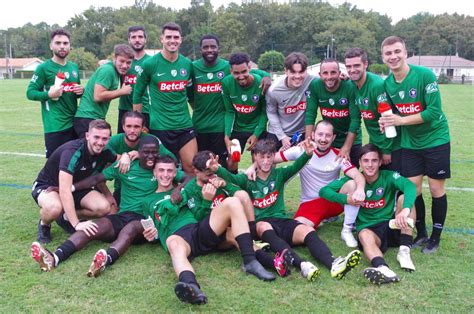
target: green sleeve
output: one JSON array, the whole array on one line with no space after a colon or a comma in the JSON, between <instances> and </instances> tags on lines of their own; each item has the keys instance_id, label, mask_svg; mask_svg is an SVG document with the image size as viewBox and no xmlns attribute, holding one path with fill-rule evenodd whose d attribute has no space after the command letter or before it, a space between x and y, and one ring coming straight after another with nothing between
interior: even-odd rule
<instances>
[{"instance_id":1,"label":"green sleeve","mask_svg":"<svg viewBox=\"0 0 474 314\"><path fill-rule=\"evenodd\" d=\"M235 119L235 111L233 107L232 101L231 101L227 87L223 81L222 88L222 95L224 103L225 111L224 121L225 129L225 134L226 136L230 136L232 132L233 126Z\"/></svg>"},{"instance_id":2,"label":"green sleeve","mask_svg":"<svg viewBox=\"0 0 474 314\"><path fill-rule=\"evenodd\" d=\"M216 175L220 177L226 181L234 184L238 186L243 189L245 189L248 181L248 179L246 175L242 173L240 174L233 174L223 167L219 167L216 173Z\"/></svg>"},{"instance_id":3,"label":"green sleeve","mask_svg":"<svg viewBox=\"0 0 474 314\"><path fill-rule=\"evenodd\" d=\"M425 109L421 112L421 116L424 122L430 122L439 119L439 117L443 115L441 101L441 97L438 85L434 74L430 73L426 73L423 78L423 82L427 82L424 88L423 92L423 96L425 104Z\"/></svg>"},{"instance_id":4,"label":"green sleeve","mask_svg":"<svg viewBox=\"0 0 474 314\"><path fill-rule=\"evenodd\" d=\"M95 83L102 86L108 90L114 90L118 88L118 85L116 85L116 76L115 69L113 68L107 67L103 67L98 69L98 71ZM113 70L114 72L111 71Z\"/></svg>"},{"instance_id":5,"label":"green sleeve","mask_svg":"<svg viewBox=\"0 0 474 314\"><path fill-rule=\"evenodd\" d=\"M416 197L416 188L415 184L406 178L402 176L398 173L394 171L393 176L394 182L397 189L403 192L404 196L403 208L410 208L410 211L414 204Z\"/></svg>"},{"instance_id":6,"label":"green sleeve","mask_svg":"<svg viewBox=\"0 0 474 314\"><path fill-rule=\"evenodd\" d=\"M308 156L305 151L304 151L302 155L297 158L294 163L289 166L283 167L285 168L280 168L283 174L283 178L285 182L288 180L297 173L305 166L307 162L312 156Z\"/></svg>"},{"instance_id":7,"label":"green sleeve","mask_svg":"<svg viewBox=\"0 0 474 314\"><path fill-rule=\"evenodd\" d=\"M117 150L119 149L119 137L117 136L112 136L108 142L106 146L109 150L110 150L115 154L117 154Z\"/></svg>"},{"instance_id":8,"label":"green sleeve","mask_svg":"<svg viewBox=\"0 0 474 314\"><path fill-rule=\"evenodd\" d=\"M41 66L38 66L32 78L29 83L27 90L27 98L30 100L41 101L45 101L49 99L48 92L49 91L44 91L45 86L46 78Z\"/></svg>"},{"instance_id":9,"label":"green sleeve","mask_svg":"<svg viewBox=\"0 0 474 314\"><path fill-rule=\"evenodd\" d=\"M271 74L263 70L259 69L251 69L250 72L252 74L256 74L262 77L267 77L271 78Z\"/></svg>"},{"instance_id":10,"label":"green sleeve","mask_svg":"<svg viewBox=\"0 0 474 314\"><path fill-rule=\"evenodd\" d=\"M176 160L177 160L176 156L170 151L162 144L160 142L159 149L160 153L158 154L163 155L165 155L171 157Z\"/></svg>"},{"instance_id":11,"label":"green sleeve","mask_svg":"<svg viewBox=\"0 0 474 314\"><path fill-rule=\"evenodd\" d=\"M259 103L260 111L260 117L259 122L254 132L254 134L257 138L267 129L267 125L268 119L266 113L266 101L264 96L262 95L260 98Z\"/></svg>"},{"instance_id":12,"label":"green sleeve","mask_svg":"<svg viewBox=\"0 0 474 314\"><path fill-rule=\"evenodd\" d=\"M347 195L339 193L338 192L347 181L350 180L348 177L343 177L339 179L334 181L320 189L319 195L323 198L330 201L335 202L342 204L347 204Z\"/></svg>"},{"instance_id":13,"label":"green sleeve","mask_svg":"<svg viewBox=\"0 0 474 314\"><path fill-rule=\"evenodd\" d=\"M186 175L181 169L177 169L176 175L174 181L175 182L177 183L182 181L182 180Z\"/></svg>"},{"instance_id":14,"label":"green sleeve","mask_svg":"<svg viewBox=\"0 0 474 314\"><path fill-rule=\"evenodd\" d=\"M143 106L143 97L145 93L146 89L149 84L151 80L151 75L150 66L148 66L148 61L152 60L151 58L148 60L144 62L142 69L143 69L142 73L138 75L136 84L135 84L133 92L133 104L142 104Z\"/></svg>"},{"instance_id":15,"label":"green sleeve","mask_svg":"<svg viewBox=\"0 0 474 314\"><path fill-rule=\"evenodd\" d=\"M117 167L116 166L118 162L119 161L115 161L115 162L103 170L102 173L104 176L106 180L110 180L119 178L120 174L119 172L119 168Z\"/></svg>"},{"instance_id":16,"label":"green sleeve","mask_svg":"<svg viewBox=\"0 0 474 314\"><path fill-rule=\"evenodd\" d=\"M309 94L307 97L306 102L307 108L306 106L305 119L305 125L314 125L317 117L317 98L318 98L316 90L316 84L319 80L318 79L314 79L311 83L309 87Z\"/></svg>"}]
</instances>

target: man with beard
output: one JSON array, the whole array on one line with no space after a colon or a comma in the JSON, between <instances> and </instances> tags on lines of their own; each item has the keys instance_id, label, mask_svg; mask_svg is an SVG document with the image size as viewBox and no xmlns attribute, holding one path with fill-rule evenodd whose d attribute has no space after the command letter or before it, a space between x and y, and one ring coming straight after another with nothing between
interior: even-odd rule
<instances>
[{"instance_id":1,"label":"man with beard","mask_svg":"<svg viewBox=\"0 0 474 314\"><path fill-rule=\"evenodd\" d=\"M37 242L33 242L31 249L33 259L38 262L42 271L51 271L77 251L82 249L93 240L100 240L108 242L113 242L108 250L101 249L95 255L87 275L91 277L97 277L106 266L114 263L128 249L129 245L140 236L144 230L140 220L145 218L142 212L141 200L149 195L155 192L158 186L153 171L158 154L158 140L152 136L146 136L140 140L139 158L132 162L129 172L123 174L115 167L117 162L107 168L103 172L85 179L74 184L74 190L87 189L101 182L115 178L120 178L122 183L122 204L119 212L90 222L91 228L77 231L58 247L54 253L44 248Z\"/></svg>"},{"instance_id":2,"label":"man with beard","mask_svg":"<svg viewBox=\"0 0 474 314\"><path fill-rule=\"evenodd\" d=\"M44 132L46 155L48 159L56 149L63 144L69 141L77 138L73 126L73 121L77 108L77 99L82 95L84 90L80 83L78 65L66 59L70 51L70 34L66 31L62 29L56 29L51 34L51 39L50 48L53 53L53 57L37 67L27 89L27 98L31 100L37 100L41 102L41 108ZM56 86L55 81L58 74L64 76L64 81Z\"/></svg>"},{"instance_id":3,"label":"man with beard","mask_svg":"<svg viewBox=\"0 0 474 314\"><path fill-rule=\"evenodd\" d=\"M121 88L117 89L120 82L120 77L126 74L129 69L135 54L133 50L130 46L123 44L119 44L114 47L114 54L112 62L106 63L97 69L87 83L84 93L74 119L74 129L77 135L82 138L87 130L89 122L95 119L101 119L105 120L110 103L114 99L123 95L127 95L131 94L132 90L131 86L124 83Z\"/></svg>"},{"instance_id":4,"label":"man with beard","mask_svg":"<svg viewBox=\"0 0 474 314\"><path fill-rule=\"evenodd\" d=\"M318 108L320 108L322 119L331 121L336 135L333 146L339 149L338 157L350 159L352 163L358 167L358 152L361 146L362 138L360 130L360 117L359 112L354 103L354 97L355 89L351 81L341 80L340 75L339 63L334 59L326 59L321 62L320 69L320 75L321 79L312 81L310 85L307 101L307 107L305 121L305 136L309 138L312 134Z\"/></svg>"},{"instance_id":5,"label":"man with beard","mask_svg":"<svg viewBox=\"0 0 474 314\"><path fill-rule=\"evenodd\" d=\"M147 40L147 35L143 26L131 26L128 30L128 42L130 46L135 52L135 56L129 70L123 78L123 83L132 86L132 93L120 97L119 102L119 112L117 133L123 133L124 131L122 127L123 115L127 112L133 110L133 98L132 100L133 89L136 83L137 77L143 72L142 66L145 61L151 57L145 53L145 47ZM143 97L143 106L141 112L145 118L144 126L149 129L149 98L147 92Z\"/></svg>"}]
</instances>

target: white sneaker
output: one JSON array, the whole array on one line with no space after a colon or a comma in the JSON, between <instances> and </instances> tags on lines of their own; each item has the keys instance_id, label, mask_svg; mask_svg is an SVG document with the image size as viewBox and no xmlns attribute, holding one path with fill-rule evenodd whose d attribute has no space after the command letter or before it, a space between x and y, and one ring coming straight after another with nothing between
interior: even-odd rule
<instances>
[{"instance_id":1,"label":"white sneaker","mask_svg":"<svg viewBox=\"0 0 474 314\"><path fill-rule=\"evenodd\" d=\"M374 267L370 267L365 269L364 271L364 275L371 283L380 285L383 284L398 282L400 281L400 278L387 266L383 265L376 268Z\"/></svg>"},{"instance_id":2,"label":"white sneaker","mask_svg":"<svg viewBox=\"0 0 474 314\"><path fill-rule=\"evenodd\" d=\"M340 279L344 278L347 273L355 267L357 266L360 260L361 256L361 252L359 250L355 250L351 252L345 257L340 256L333 261L331 269L331 275L332 277L340 280Z\"/></svg>"},{"instance_id":3,"label":"white sneaker","mask_svg":"<svg viewBox=\"0 0 474 314\"><path fill-rule=\"evenodd\" d=\"M354 236L352 232L349 228L344 227L341 232L341 239L345 242L348 247L353 248L357 247L358 245L358 243Z\"/></svg>"},{"instance_id":4,"label":"white sneaker","mask_svg":"<svg viewBox=\"0 0 474 314\"><path fill-rule=\"evenodd\" d=\"M301 263L301 275L309 281L315 281L318 277L320 274L320 270L314 265L310 262L306 261Z\"/></svg>"},{"instance_id":5,"label":"white sneaker","mask_svg":"<svg viewBox=\"0 0 474 314\"><path fill-rule=\"evenodd\" d=\"M404 245L400 246L399 251L397 255L397 260L400 264L401 268L406 271L411 272L415 271L415 267L410 254L410 248L407 246Z\"/></svg>"}]
</instances>

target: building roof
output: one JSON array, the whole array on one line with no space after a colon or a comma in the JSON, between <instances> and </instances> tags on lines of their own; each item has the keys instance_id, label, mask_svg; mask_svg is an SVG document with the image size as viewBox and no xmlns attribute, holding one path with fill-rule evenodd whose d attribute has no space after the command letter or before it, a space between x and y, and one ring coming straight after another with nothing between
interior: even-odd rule
<instances>
[{"instance_id":1,"label":"building roof","mask_svg":"<svg viewBox=\"0 0 474 314\"><path fill-rule=\"evenodd\" d=\"M34 63L38 63L40 64L44 62L41 59L37 58L10 58L8 64L9 67L16 68L22 68ZM4 58L0 58L0 67L6 67L6 59Z\"/></svg>"},{"instance_id":2,"label":"building roof","mask_svg":"<svg viewBox=\"0 0 474 314\"><path fill-rule=\"evenodd\" d=\"M474 62L457 56L413 56L407 59L408 64L421 65L426 67L435 68L449 68L460 67L465 68L463 67L469 68L474 67Z\"/></svg>"}]
</instances>

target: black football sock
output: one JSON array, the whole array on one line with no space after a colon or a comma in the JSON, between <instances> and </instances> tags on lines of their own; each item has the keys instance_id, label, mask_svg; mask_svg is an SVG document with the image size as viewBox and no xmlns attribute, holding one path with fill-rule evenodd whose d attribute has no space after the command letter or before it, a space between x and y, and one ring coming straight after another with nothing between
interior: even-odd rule
<instances>
[{"instance_id":1,"label":"black football sock","mask_svg":"<svg viewBox=\"0 0 474 314\"><path fill-rule=\"evenodd\" d=\"M58 247L54 253L55 256L56 254L57 259L57 263L55 264L58 264L68 259L72 254L76 252L76 247L71 240L66 240Z\"/></svg>"},{"instance_id":2,"label":"black football sock","mask_svg":"<svg viewBox=\"0 0 474 314\"><path fill-rule=\"evenodd\" d=\"M432 214L433 226L432 230L431 239L439 243L440 238L446 218L447 214L447 206L448 206L446 194L438 198L432 198Z\"/></svg>"},{"instance_id":3,"label":"black football sock","mask_svg":"<svg viewBox=\"0 0 474 314\"><path fill-rule=\"evenodd\" d=\"M415 225L417 230L417 238L424 237L428 236L427 235L425 220L426 213L424 200L422 194L421 194L416 198L415 202L416 216L416 221Z\"/></svg>"},{"instance_id":4,"label":"black football sock","mask_svg":"<svg viewBox=\"0 0 474 314\"><path fill-rule=\"evenodd\" d=\"M181 283L182 282L190 284L194 284L198 286L200 289L200 286L197 281L195 275L192 271L186 270L184 271L183 271L179 274L178 279Z\"/></svg>"},{"instance_id":5,"label":"black football sock","mask_svg":"<svg viewBox=\"0 0 474 314\"><path fill-rule=\"evenodd\" d=\"M287 249L290 253L291 259L289 262L294 266L300 268L301 266L302 260L291 248L289 244L276 235L276 232L272 229L270 229L265 231L262 235L262 240L265 242L269 243L272 250L272 251L281 253L284 249Z\"/></svg>"},{"instance_id":6,"label":"black football sock","mask_svg":"<svg viewBox=\"0 0 474 314\"><path fill-rule=\"evenodd\" d=\"M118 251L115 248L111 247L107 250L107 260L106 265L111 265L116 262L115 261L119 259L120 255Z\"/></svg>"},{"instance_id":7,"label":"black football sock","mask_svg":"<svg viewBox=\"0 0 474 314\"><path fill-rule=\"evenodd\" d=\"M274 259L271 255L266 252L262 250L259 250L255 251L255 252L257 260L263 265L261 266L263 266L268 269L274 269Z\"/></svg>"},{"instance_id":8,"label":"black football sock","mask_svg":"<svg viewBox=\"0 0 474 314\"><path fill-rule=\"evenodd\" d=\"M388 267L388 265L385 261L383 257L379 256L375 257L371 260L371 265L376 268L383 265Z\"/></svg>"},{"instance_id":9,"label":"black football sock","mask_svg":"<svg viewBox=\"0 0 474 314\"><path fill-rule=\"evenodd\" d=\"M252 236L252 239L258 239L256 228L256 224L255 219L254 221L250 221L248 222L251 236Z\"/></svg>"},{"instance_id":10,"label":"black football sock","mask_svg":"<svg viewBox=\"0 0 474 314\"><path fill-rule=\"evenodd\" d=\"M304 243L309 250L312 256L319 261L325 266L329 269L331 269L334 258L331 252L327 246L318 236L315 231L311 231L311 232L307 234L304 240Z\"/></svg>"},{"instance_id":11,"label":"black football sock","mask_svg":"<svg viewBox=\"0 0 474 314\"><path fill-rule=\"evenodd\" d=\"M411 246L413 242L413 237L410 235L404 234L400 234L400 245L404 245L405 246L411 247Z\"/></svg>"},{"instance_id":12,"label":"black football sock","mask_svg":"<svg viewBox=\"0 0 474 314\"><path fill-rule=\"evenodd\" d=\"M250 233L243 233L235 237L235 239L239 246L240 252L243 259L244 264L247 264L252 261L256 259L254 250L253 249L253 244L252 239Z\"/></svg>"}]
</instances>

